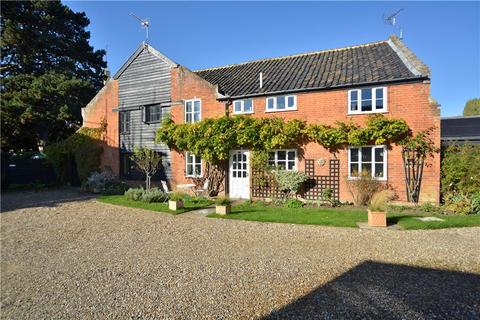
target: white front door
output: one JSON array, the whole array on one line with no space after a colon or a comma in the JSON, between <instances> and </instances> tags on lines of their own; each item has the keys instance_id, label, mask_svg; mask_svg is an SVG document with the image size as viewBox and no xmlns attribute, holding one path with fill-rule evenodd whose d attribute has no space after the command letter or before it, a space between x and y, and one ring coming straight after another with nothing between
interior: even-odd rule
<instances>
[{"instance_id":1,"label":"white front door","mask_svg":"<svg viewBox=\"0 0 480 320\"><path fill-rule=\"evenodd\" d=\"M229 188L231 198L235 198L250 199L250 182L249 155L249 150L232 150L230 153L230 163Z\"/></svg>"}]
</instances>

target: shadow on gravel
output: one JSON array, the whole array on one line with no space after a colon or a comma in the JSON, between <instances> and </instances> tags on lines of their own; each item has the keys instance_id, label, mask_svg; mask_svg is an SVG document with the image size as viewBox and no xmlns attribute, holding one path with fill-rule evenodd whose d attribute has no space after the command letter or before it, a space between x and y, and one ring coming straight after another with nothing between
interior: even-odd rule
<instances>
[{"instance_id":1,"label":"shadow on gravel","mask_svg":"<svg viewBox=\"0 0 480 320\"><path fill-rule=\"evenodd\" d=\"M457 272L382 263L371 261L362 263L323 286L318 288L307 295L278 310L274 311L264 319L404 319L480 319L480 275Z\"/></svg>"},{"instance_id":2,"label":"shadow on gravel","mask_svg":"<svg viewBox=\"0 0 480 320\"><path fill-rule=\"evenodd\" d=\"M94 194L81 191L80 188L70 187L64 187L38 191L30 190L26 190L1 193L0 212L4 213L18 209L40 207L54 207L61 203L80 201L83 201L95 198Z\"/></svg>"}]
</instances>

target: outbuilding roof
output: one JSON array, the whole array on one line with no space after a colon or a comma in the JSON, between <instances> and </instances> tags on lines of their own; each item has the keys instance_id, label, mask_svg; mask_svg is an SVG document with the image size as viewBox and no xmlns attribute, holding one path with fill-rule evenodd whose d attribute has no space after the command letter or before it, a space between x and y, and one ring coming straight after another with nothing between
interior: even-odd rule
<instances>
[{"instance_id":1,"label":"outbuilding roof","mask_svg":"<svg viewBox=\"0 0 480 320\"><path fill-rule=\"evenodd\" d=\"M401 40L392 35L389 39L382 41L355 46L260 60L194 71L198 75L214 85L218 85L221 92L225 95L232 97L252 96L276 93L325 89L350 86L426 79L430 78L430 71ZM260 72L262 76L262 86L260 86Z\"/></svg>"}]
</instances>

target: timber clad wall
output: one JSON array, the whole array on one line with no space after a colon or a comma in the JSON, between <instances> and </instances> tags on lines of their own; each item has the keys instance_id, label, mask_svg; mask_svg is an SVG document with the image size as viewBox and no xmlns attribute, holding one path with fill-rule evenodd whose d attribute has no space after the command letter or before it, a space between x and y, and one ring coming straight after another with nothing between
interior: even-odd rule
<instances>
[{"instance_id":1,"label":"timber clad wall","mask_svg":"<svg viewBox=\"0 0 480 320\"><path fill-rule=\"evenodd\" d=\"M149 51L147 46L141 51L118 77L119 86L119 112L130 112L130 128L129 133L120 133L120 149L121 153L129 153L133 151L135 147L146 147L159 152L162 156L162 160L163 170L160 170L156 178L161 179L169 179L171 176L171 157L168 147L154 142L156 132L162 123L146 123L144 114L145 110L144 106L155 104L170 103L171 99L171 66L153 53ZM162 119L170 113L170 106L162 107ZM133 175L124 177L130 179L141 179L141 175L135 174Z\"/></svg>"}]
</instances>

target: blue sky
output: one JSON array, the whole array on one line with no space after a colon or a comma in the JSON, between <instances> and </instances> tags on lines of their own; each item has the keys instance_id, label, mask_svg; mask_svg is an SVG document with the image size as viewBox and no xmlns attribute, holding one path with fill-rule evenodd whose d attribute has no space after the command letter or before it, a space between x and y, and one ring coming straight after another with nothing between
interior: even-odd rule
<instances>
[{"instance_id":1,"label":"blue sky","mask_svg":"<svg viewBox=\"0 0 480 320\"><path fill-rule=\"evenodd\" d=\"M75 11L84 11L90 19L91 43L96 49L107 48L108 54L107 59L110 71L114 74L144 39L144 32L137 21L128 14L132 12L143 18L150 18L150 44L173 60L193 70L203 68L242 62L252 60L359 44L386 39L393 33L398 33L398 29L383 23L382 16L403 7L396 25L403 28L404 41L432 70L432 95L442 106L442 116L461 115L466 100L480 96L480 2L130 2L108 1L104 2L76 1L63 1Z\"/></svg>"}]
</instances>

